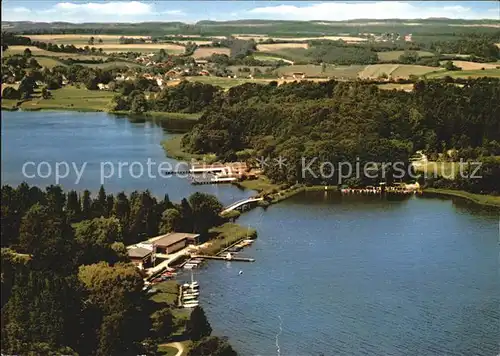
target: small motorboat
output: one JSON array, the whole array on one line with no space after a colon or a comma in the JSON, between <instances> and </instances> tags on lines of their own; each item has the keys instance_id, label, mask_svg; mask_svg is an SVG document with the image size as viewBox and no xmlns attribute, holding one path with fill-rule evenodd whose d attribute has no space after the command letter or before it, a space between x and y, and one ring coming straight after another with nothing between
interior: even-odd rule
<instances>
[{"instance_id":1,"label":"small motorboat","mask_svg":"<svg viewBox=\"0 0 500 356\"><path fill-rule=\"evenodd\" d=\"M197 306L199 306L199 301L192 301L184 303L183 302L183 307L186 308L193 308Z\"/></svg>"}]
</instances>

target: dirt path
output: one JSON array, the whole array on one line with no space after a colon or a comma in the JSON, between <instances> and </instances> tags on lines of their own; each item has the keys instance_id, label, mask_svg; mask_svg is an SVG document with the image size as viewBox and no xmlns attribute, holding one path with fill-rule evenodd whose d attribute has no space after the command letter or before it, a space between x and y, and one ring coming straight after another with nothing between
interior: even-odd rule
<instances>
[{"instance_id":1,"label":"dirt path","mask_svg":"<svg viewBox=\"0 0 500 356\"><path fill-rule=\"evenodd\" d=\"M182 355L184 352L184 347L182 343L178 342L174 342L170 343L162 344L159 346L167 346L175 348L178 350L177 354L174 356L182 356Z\"/></svg>"}]
</instances>

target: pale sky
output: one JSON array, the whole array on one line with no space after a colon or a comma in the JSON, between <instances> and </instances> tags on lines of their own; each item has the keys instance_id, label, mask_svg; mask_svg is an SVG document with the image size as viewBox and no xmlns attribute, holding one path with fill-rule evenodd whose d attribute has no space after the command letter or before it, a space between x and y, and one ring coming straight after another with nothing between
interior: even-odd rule
<instances>
[{"instance_id":1,"label":"pale sky","mask_svg":"<svg viewBox=\"0 0 500 356\"><path fill-rule=\"evenodd\" d=\"M500 21L500 2L494 1L369 1L362 2L354 1L309 2L299 1L132 1L79 1L64 2L48 0L2 0L2 21L36 21L51 22L55 21L74 22L134 22L157 21L179 21L191 23L202 20L270 19L283 20L321 20L382 19L390 18L413 19L435 17L443 17L455 19L496 19Z\"/></svg>"}]
</instances>

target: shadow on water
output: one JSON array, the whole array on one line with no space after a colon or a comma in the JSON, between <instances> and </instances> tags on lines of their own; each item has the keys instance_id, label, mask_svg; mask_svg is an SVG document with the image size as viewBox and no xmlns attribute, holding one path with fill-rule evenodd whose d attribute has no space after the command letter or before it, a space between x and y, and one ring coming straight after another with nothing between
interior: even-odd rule
<instances>
[{"instance_id":1,"label":"shadow on water","mask_svg":"<svg viewBox=\"0 0 500 356\"><path fill-rule=\"evenodd\" d=\"M132 123L137 124L143 124L147 122L150 122L161 128L166 132L173 133L185 133L192 129L197 122L196 120L180 118L172 116L173 117L163 116L161 118L145 115L123 114L113 114L118 118L123 118L128 120Z\"/></svg>"},{"instance_id":2,"label":"shadow on water","mask_svg":"<svg viewBox=\"0 0 500 356\"><path fill-rule=\"evenodd\" d=\"M446 196L441 194L435 193L427 193L424 195L419 195L418 198L424 200L430 200L451 201L453 205L458 211L466 213L475 214L482 214L494 216L495 215L499 216L500 210L498 207L482 205L468 199L460 197L452 196Z\"/></svg>"}]
</instances>

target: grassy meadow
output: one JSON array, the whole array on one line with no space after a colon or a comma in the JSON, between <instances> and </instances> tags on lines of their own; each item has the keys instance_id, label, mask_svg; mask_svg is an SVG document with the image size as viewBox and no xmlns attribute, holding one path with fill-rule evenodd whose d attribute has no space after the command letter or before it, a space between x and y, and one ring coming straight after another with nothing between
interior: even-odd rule
<instances>
[{"instance_id":1,"label":"grassy meadow","mask_svg":"<svg viewBox=\"0 0 500 356\"><path fill-rule=\"evenodd\" d=\"M387 61L398 60L400 56L404 54L406 52L404 51L388 51L386 52L378 52L377 54L379 58L380 61ZM430 52L424 51L416 51L420 57L432 57L434 54Z\"/></svg>"}]
</instances>

